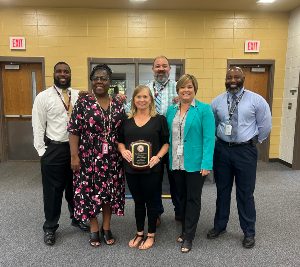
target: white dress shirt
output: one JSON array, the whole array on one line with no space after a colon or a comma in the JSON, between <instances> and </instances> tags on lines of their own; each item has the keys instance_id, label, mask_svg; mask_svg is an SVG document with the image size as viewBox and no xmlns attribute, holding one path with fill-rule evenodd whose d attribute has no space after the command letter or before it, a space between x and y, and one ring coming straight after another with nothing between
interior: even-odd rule
<instances>
[{"instance_id":1,"label":"white dress shirt","mask_svg":"<svg viewBox=\"0 0 300 267\"><path fill-rule=\"evenodd\" d=\"M41 156L45 153L46 149L44 138L45 133L48 138L55 141L65 142L69 141L67 129L67 125L69 121L69 116L68 118L67 112L62 102L63 96L62 98L56 93L58 91L62 97L62 89L56 87L57 91L55 89L53 85L47 89L39 93L36 97L33 105L32 114L32 123L34 139L34 146L37 151L39 156ZM67 89L71 91L71 103L73 107L78 97L78 91L71 88Z\"/></svg>"}]
</instances>

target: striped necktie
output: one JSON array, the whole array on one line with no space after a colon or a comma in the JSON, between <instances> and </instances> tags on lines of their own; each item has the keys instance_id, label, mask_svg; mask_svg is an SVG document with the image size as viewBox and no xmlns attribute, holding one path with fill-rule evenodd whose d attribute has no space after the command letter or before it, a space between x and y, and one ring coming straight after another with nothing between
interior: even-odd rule
<instances>
[{"instance_id":1,"label":"striped necktie","mask_svg":"<svg viewBox=\"0 0 300 267\"><path fill-rule=\"evenodd\" d=\"M161 114L162 112L162 104L161 106L162 98L162 92L166 85L168 81L167 82L163 84L159 84L159 83L156 85L154 85L155 99L155 107L158 114Z\"/></svg>"},{"instance_id":2,"label":"striped necktie","mask_svg":"<svg viewBox=\"0 0 300 267\"><path fill-rule=\"evenodd\" d=\"M162 95L162 91L164 87L161 84L160 90L157 90L155 93L155 104L156 110L158 114L161 114L161 103Z\"/></svg>"}]
</instances>

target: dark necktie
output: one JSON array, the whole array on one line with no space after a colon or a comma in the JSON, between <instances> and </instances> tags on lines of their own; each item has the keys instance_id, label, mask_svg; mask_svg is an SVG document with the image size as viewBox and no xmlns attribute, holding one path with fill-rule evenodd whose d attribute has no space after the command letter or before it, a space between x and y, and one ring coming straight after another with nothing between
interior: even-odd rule
<instances>
[{"instance_id":1,"label":"dark necktie","mask_svg":"<svg viewBox=\"0 0 300 267\"><path fill-rule=\"evenodd\" d=\"M236 107L233 114L231 118L232 131L231 136L231 140L234 142L236 142L238 133L238 106L236 102L237 98L238 97L234 94L232 97L231 107L236 106Z\"/></svg>"}]
</instances>

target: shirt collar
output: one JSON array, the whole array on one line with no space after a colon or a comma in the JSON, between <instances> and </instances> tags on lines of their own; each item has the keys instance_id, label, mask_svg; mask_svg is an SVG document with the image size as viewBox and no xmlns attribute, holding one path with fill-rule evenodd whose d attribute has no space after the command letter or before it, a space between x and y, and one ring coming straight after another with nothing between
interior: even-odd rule
<instances>
[{"instance_id":1,"label":"shirt collar","mask_svg":"<svg viewBox=\"0 0 300 267\"><path fill-rule=\"evenodd\" d=\"M195 107L196 104L195 99L196 98L194 98L191 104L191 106ZM180 103L179 101L178 104L177 102L175 106L178 110L179 109Z\"/></svg>"},{"instance_id":2,"label":"shirt collar","mask_svg":"<svg viewBox=\"0 0 300 267\"><path fill-rule=\"evenodd\" d=\"M154 82L155 84L156 85L160 87L161 87L165 88L168 83L169 83L170 79L168 78L166 82L162 83L159 82L155 80Z\"/></svg>"},{"instance_id":3,"label":"shirt collar","mask_svg":"<svg viewBox=\"0 0 300 267\"><path fill-rule=\"evenodd\" d=\"M64 89L60 88L54 84L53 87L54 88L58 90L59 93L60 91L60 94L63 90ZM67 91L68 92L72 89L70 87L66 89Z\"/></svg>"},{"instance_id":4,"label":"shirt collar","mask_svg":"<svg viewBox=\"0 0 300 267\"><path fill-rule=\"evenodd\" d=\"M240 89L235 95L238 97L242 94L245 89L244 87ZM232 98L233 94L227 91L227 95L231 98Z\"/></svg>"}]
</instances>

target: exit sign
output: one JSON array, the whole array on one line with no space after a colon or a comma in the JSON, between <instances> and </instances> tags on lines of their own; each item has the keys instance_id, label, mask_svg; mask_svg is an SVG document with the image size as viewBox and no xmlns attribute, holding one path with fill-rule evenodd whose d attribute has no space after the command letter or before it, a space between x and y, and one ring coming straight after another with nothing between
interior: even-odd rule
<instances>
[{"instance_id":1,"label":"exit sign","mask_svg":"<svg viewBox=\"0 0 300 267\"><path fill-rule=\"evenodd\" d=\"M25 37L10 37L10 49L13 50L25 50L26 48L26 44Z\"/></svg>"},{"instance_id":2,"label":"exit sign","mask_svg":"<svg viewBox=\"0 0 300 267\"><path fill-rule=\"evenodd\" d=\"M258 53L260 48L260 41L256 40L246 40L245 43L245 53Z\"/></svg>"}]
</instances>

